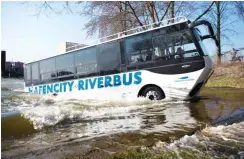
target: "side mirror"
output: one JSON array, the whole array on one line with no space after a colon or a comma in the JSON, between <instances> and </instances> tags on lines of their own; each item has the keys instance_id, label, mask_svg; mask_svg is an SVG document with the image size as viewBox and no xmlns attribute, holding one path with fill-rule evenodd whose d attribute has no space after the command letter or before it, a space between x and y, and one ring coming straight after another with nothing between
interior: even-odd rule
<instances>
[{"instance_id":1,"label":"side mirror","mask_svg":"<svg viewBox=\"0 0 244 159\"><path fill-rule=\"evenodd\" d=\"M217 40L215 35L207 35L199 37L203 40L211 38L212 39L215 41L216 46L219 46L219 44Z\"/></svg>"}]
</instances>

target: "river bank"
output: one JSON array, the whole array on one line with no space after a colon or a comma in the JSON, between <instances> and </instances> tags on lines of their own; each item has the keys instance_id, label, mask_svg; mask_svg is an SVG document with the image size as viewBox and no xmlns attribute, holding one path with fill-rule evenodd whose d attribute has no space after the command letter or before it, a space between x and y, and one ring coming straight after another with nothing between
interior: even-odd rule
<instances>
[{"instance_id":1,"label":"river bank","mask_svg":"<svg viewBox=\"0 0 244 159\"><path fill-rule=\"evenodd\" d=\"M240 88L244 88L244 63L235 63L231 64L223 64L216 66L215 66L213 75L210 78L206 84L205 87L229 87Z\"/></svg>"}]
</instances>

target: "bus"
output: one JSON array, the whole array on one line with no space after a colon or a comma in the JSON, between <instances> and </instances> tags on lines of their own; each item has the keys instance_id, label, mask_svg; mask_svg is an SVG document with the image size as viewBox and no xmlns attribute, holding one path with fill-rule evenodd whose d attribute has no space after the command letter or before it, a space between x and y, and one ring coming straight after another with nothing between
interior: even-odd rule
<instances>
[{"instance_id":1,"label":"bus","mask_svg":"<svg viewBox=\"0 0 244 159\"><path fill-rule=\"evenodd\" d=\"M25 91L36 94L49 95L61 95L89 99L131 99L142 97L152 100L172 99L181 100L187 100L192 99L197 96L200 90L205 84L213 72L213 63L203 43L204 39L213 39L216 45L219 45L211 25L207 20L201 20L192 22L184 17L175 17L175 18L164 20L160 22L139 27L99 39L95 44L80 48L76 46L77 49L68 49L71 50L62 54L37 61L25 64L24 69ZM203 26L207 28L207 34L202 36L199 26Z\"/></svg>"}]
</instances>

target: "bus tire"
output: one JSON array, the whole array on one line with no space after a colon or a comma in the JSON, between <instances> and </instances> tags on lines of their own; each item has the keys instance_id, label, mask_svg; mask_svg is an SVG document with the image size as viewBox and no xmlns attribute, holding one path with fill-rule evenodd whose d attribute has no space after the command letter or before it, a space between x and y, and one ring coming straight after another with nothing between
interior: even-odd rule
<instances>
[{"instance_id":1,"label":"bus tire","mask_svg":"<svg viewBox=\"0 0 244 159\"><path fill-rule=\"evenodd\" d=\"M151 100L160 100L165 98L164 92L158 87L154 86L149 86L145 88L142 92L142 96Z\"/></svg>"}]
</instances>

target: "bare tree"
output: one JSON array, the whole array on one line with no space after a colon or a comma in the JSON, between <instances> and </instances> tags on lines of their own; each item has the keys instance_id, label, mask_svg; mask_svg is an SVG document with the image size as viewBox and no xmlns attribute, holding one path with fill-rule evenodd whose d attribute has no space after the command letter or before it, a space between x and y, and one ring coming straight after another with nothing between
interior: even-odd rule
<instances>
[{"instance_id":1,"label":"bare tree","mask_svg":"<svg viewBox=\"0 0 244 159\"><path fill-rule=\"evenodd\" d=\"M92 36L99 31L99 36L104 36L127 30L128 29L149 24L152 23L156 23L165 19L166 18L172 18L179 15L186 15L190 17L197 7L193 6L199 2L192 2L156 1L142 1L144 2L136 1L100 1L78 2L58 2L63 4L63 9L57 9L53 6L53 2L48 2L44 1L39 3L37 11L37 16L44 12L44 14L51 11L56 14L60 14L67 10L71 13L76 13L72 9L71 4L82 4L80 11L77 13L89 19L84 28L87 32L87 36Z\"/></svg>"},{"instance_id":2,"label":"bare tree","mask_svg":"<svg viewBox=\"0 0 244 159\"><path fill-rule=\"evenodd\" d=\"M233 3L235 4L234 5L236 9L237 13L237 14L239 17L240 18L243 20L244 20L244 1L237 1Z\"/></svg>"},{"instance_id":3,"label":"bare tree","mask_svg":"<svg viewBox=\"0 0 244 159\"><path fill-rule=\"evenodd\" d=\"M160 22L166 18L173 18L178 16L183 15L191 19L199 20L204 17L211 21L213 25L215 31L220 45L217 50L218 62L220 62L221 56L221 48L225 45L230 43L229 37L236 33L233 27L233 25L236 20L232 20L231 15L237 15L244 20L244 2L224 2L220 1L204 2L197 2L163 1L142 1L144 2L136 1L99 1L77 2L62 2L63 8L58 10L53 7L53 2L44 2L40 2L37 13L39 15L44 11L50 11L56 14L60 14L65 11L69 11L71 13L77 13L72 10L71 4L82 4L78 12L80 15L84 16L90 20L85 23L85 28L87 32L87 36L92 36L98 32L100 37L101 37L124 31L138 26L142 26L147 24Z\"/></svg>"},{"instance_id":4,"label":"bare tree","mask_svg":"<svg viewBox=\"0 0 244 159\"><path fill-rule=\"evenodd\" d=\"M231 40L230 42L230 37L237 34L235 30L234 25L238 20L237 15L240 19L244 20L244 2L239 2L241 1L233 2L213 1L204 11L201 15L196 18L195 21L200 19L204 16L208 18L211 22L214 28L219 45L216 52L217 56L217 64L221 63L222 48L225 46L232 45Z\"/></svg>"},{"instance_id":5,"label":"bare tree","mask_svg":"<svg viewBox=\"0 0 244 159\"><path fill-rule=\"evenodd\" d=\"M234 23L237 22L237 19L233 19L232 15L233 16L236 12L236 9L233 2L215 1L213 7L213 9L208 13L208 17L210 20L213 26L216 33L216 36L219 43L219 45L217 48L217 53L216 51L217 57L217 62L218 64L221 63L222 48L227 45L232 45L231 40L230 42L230 37L236 34L237 33L234 28Z\"/></svg>"}]
</instances>

